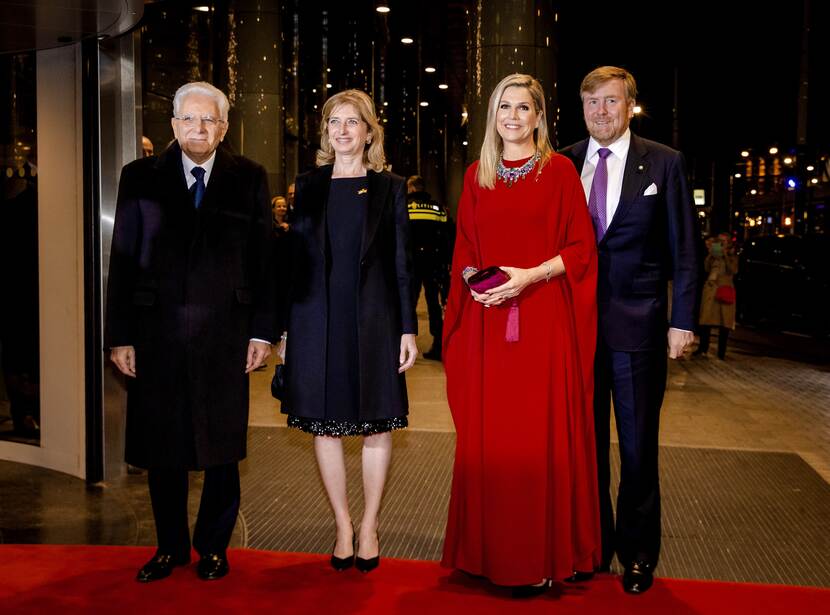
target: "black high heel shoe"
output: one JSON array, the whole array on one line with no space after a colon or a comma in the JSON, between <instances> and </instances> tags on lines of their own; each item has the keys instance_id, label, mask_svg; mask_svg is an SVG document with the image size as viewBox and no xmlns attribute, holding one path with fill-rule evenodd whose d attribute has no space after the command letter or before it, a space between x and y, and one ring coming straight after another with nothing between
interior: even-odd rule
<instances>
[{"instance_id":1,"label":"black high heel shoe","mask_svg":"<svg viewBox=\"0 0 830 615\"><path fill-rule=\"evenodd\" d=\"M359 556L355 557L355 567L362 573L367 573L373 570L379 566L380 556L379 558L379 554L372 558L365 559L360 557ZM378 537L378 551L379 551L379 535Z\"/></svg>"},{"instance_id":2,"label":"black high heel shoe","mask_svg":"<svg viewBox=\"0 0 830 615\"><path fill-rule=\"evenodd\" d=\"M335 556L333 553L330 561L332 568L339 572L346 570L355 564L355 555L356 551L355 547L356 541L356 536L352 525L353 535L353 542L352 540L353 551L352 555L342 558ZM336 539L333 551L336 546Z\"/></svg>"}]
</instances>

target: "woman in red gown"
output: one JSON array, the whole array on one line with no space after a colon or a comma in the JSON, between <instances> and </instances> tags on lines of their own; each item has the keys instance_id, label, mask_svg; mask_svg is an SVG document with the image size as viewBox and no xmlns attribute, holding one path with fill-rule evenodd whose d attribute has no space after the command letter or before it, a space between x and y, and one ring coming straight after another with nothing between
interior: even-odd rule
<instances>
[{"instance_id":1,"label":"woman in red gown","mask_svg":"<svg viewBox=\"0 0 830 615\"><path fill-rule=\"evenodd\" d=\"M448 397L457 433L453 482L442 564L488 578L494 584L514 587L515 596L542 593L552 579L564 579L576 571L593 571L600 563L600 535L592 400L596 323L596 254L594 233L579 176L569 160L553 152L547 134L543 91L537 79L517 73L502 80L491 96L480 160L467 169L458 214L458 229L452 269L453 278L444 327L444 352ZM477 269L497 265L510 276L509 281L480 295L464 284Z\"/></svg>"}]
</instances>

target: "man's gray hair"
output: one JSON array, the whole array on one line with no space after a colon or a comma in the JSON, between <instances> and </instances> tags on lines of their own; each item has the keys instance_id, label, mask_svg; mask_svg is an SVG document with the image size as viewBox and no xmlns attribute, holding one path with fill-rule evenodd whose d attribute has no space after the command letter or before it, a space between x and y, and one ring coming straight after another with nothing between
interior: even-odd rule
<instances>
[{"instance_id":1,"label":"man's gray hair","mask_svg":"<svg viewBox=\"0 0 830 615\"><path fill-rule=\"evenodd\" d=\"M176 91L173 102L173 112L174 116L179 116L184 99L189 95L194 94L198 94L210 97L214 99L217 105L220 115L219 119L228 120L229 102L225 94L220 90L211 84L206 82L191 82L182 86Z\"/></svg>"}]
</instances>

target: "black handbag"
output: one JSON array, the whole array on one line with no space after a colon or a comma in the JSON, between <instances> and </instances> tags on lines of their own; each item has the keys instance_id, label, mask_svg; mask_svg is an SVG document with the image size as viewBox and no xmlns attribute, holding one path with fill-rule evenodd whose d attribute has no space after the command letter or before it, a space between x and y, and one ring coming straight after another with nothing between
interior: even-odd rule
<instances>
[{"instance_id":1,"label":"black handbag","mask_svg":"<svg viewBox=\"0 0 830 615\"><path fill-rule=\"evenodd\" d=\"M271 393L273 397L281 401L285 401L287 394L287 390L285 378L285 365L281 363L276 365L275 371L271 383Z\"/></svg>"}]
</instances>

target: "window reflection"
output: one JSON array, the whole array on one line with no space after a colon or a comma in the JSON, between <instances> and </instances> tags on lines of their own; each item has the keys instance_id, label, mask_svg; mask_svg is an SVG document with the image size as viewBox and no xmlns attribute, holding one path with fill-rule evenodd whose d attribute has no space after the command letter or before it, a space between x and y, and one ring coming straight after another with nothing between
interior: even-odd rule
<instances>
[{"instance_id":1,"label":"window reflection","mask_svg":"<svg viewBox=\"0 0 830 615\"><path fill-rule=\"evenodd\" d=\"M0 284L3 290L0 302L0 438L34 444L40 441L40 416L39 323L36 134L36 66L34 53L23 54L0 56L0 219Z\"/></svg>"}]
</instances>

